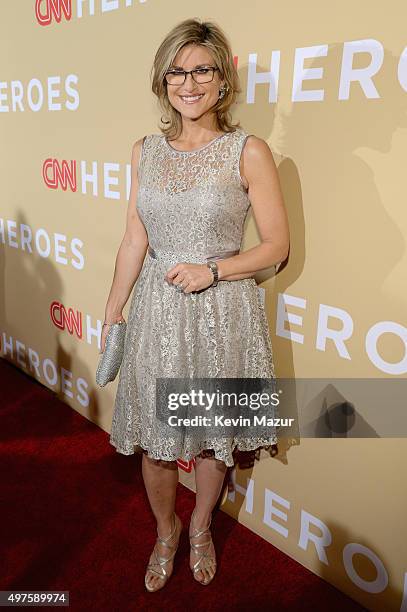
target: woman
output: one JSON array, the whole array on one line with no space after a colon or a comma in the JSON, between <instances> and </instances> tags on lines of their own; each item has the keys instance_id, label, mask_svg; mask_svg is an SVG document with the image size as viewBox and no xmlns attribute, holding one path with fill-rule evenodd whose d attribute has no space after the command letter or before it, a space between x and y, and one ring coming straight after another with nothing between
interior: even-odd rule
<instances>
[{"instance_id":1,"label":"woman","mask_svg":"<svg viewBox=\"0 0 407 612\"><path fill-rule=\"evenodd\" d=\"M115 402L110 441L121 454L143 451L142 472L149 501L157 523L157 540L147 567L144 584L150 592L162 588L170 577L182 527L181 520L175 512L175 495L178 478L177 459L189 460L195 457L196 501L190 524L190 566L195 579L205 586L213 579L216 569L215 551L209 528L213 510L221 492L226 469L233 464L233 450L250 450L274 444L277 440L274 429L264 438L194 437L186 434L182 439L169 435L156 414L156 378L191 377L274 378L272 350L266 316L253 275L287 258L289 243L288 224L276 168L271 151L264 140L246 134L238 125L232 124L229 110L241 89L229 42L215 23L188 19L179 24L165 37L155 56L152 88L169 119L161 134L150 134L134 143L132 158L132 180L125 234L117 255L114 278L106 307L102 341L102 352L109 325L122 319L122 311L136 282L128 317L124 354ZM261 239L260 245L239 254L245 217L251 203Z\"/></svg>"}]
</instances>

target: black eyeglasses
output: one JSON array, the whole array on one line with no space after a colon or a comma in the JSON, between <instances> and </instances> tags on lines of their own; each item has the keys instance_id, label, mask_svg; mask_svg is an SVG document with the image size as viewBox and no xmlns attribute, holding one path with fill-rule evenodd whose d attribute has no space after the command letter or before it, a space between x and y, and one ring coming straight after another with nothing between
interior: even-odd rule
<instances>
[{"instance_id":1,"label":"black eyeglasses","mask_svg":"<svg viewBox=\"0 0 407 612\"><path fill-rule=\"evenodd\" d=\"M213 80L215 71L220 69L217 67L206 67L202 68L198 68L190 71L180 70L179 69L167 71L165 75L165 79L168 85L181 85L185 82L187 74L191 74L194 81L199 84L210 82Z\"/></svg>"}]
</instances>

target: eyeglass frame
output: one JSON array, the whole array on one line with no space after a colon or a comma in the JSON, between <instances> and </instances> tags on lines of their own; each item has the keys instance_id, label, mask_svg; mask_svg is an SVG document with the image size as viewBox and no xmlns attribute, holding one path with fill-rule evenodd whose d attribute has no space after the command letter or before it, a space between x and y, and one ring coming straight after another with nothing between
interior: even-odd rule
<instances>
[{"instance_id":1,"label":"eyeglass frame","mask_svg":"<svg viewBox=\"0 0 407 612\"><path fill-rule=\"evenodd\" d=\"M196 68L192 70L188 71L182 70L168 70L164 75L164 79L167 85L180 86L184 84L186 80L188 74L190 74L194 82L198 84L203 84L213 82L215 71L220 70L218 66L201 66L200 68ZM195 79L193 74L196 70L209 69L213 70L212 75L212 79L203 83L198 83ZM175 73L173 72L184 73L184 82L177 84L172 83L168 83L167 78L166 80L166 75L170 73Z\"/></svg>"}]
</instances>

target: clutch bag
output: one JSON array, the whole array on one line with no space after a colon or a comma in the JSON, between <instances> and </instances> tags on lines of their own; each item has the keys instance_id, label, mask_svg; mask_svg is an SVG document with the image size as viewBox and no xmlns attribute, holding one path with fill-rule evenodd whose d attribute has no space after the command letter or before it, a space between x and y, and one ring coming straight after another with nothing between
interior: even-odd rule
<instances>
[{"instance_id":1,"label":"clutch bag","mask_svg":"<svg viewBox=\"0 0 407 612\"><path fill-rule=\"evenodd\" d=\"M112 324L106 337L104 353L103 352L97 367L96 374L96 383L102 387L115 379L120 368L123 359L125 338L127 326L126 322L123 320L119 322Z\"/></svg>"}]
</instances>

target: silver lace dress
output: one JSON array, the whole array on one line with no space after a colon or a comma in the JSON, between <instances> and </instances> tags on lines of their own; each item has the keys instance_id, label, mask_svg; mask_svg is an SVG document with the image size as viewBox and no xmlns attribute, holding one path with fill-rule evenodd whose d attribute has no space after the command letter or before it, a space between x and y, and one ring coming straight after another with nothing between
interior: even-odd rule
<instances>
[{"instance_id":1,"label":"silver lace dress","mask_svg":"<svg viewBox=\"0 0 407 612\"><path fill-rule=\"evenodd\" d=\"M148 234L149 246L131 298L123 358L115 400L110 437L110 443L122 454L129 455L135 452L145 452L152 458L172 461L180 459L186 462L205 451L229 466L234 465L233 450L249 451L264 447L269 448L277 443L276 429L270 428L268 437L251 437L215 438L198 441L187 433L181 441L170 436L156 415L156 377L184 377L275 378L272 348L267 319L257 284L253 278L219 281L218 285L199 292L186 294L164 280L165 272L179 262L204 263L211 257L230 256L241 248L245 218L250 204L239 170L240 157L248 134L238 127L234 132L224 133L208 144L196 150L185 152L175 150L162 134L150 134L144 138L139 168L138 212Z\"/></svg>"}]
</instances>

